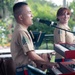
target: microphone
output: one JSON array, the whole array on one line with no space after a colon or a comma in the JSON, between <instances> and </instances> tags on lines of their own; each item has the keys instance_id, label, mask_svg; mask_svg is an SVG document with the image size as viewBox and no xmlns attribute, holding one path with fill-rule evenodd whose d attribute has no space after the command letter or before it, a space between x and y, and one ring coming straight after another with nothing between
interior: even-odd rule
<instances>
[{"instance_id":1,"label":"microphone","mask_svg":"<svg viewBox=\"0 0 75 75\"><path fill-rule=\"evenodd\" d=\"M35 19L37 20L37 22L43 23L48 25L49 26L56 26L58 24L52 21L44 20L39 18Z\"/></svg>"},{"instance_id":2,"label":"microphone","mask_svg":"<svg viewBox=\"0 0 75 75\"><path fill-rule=\"evenodd\" d=\"M42 23L47 24L49 26L57 28L71 33L75 34L75 32L70 31L59 27L58 28L57 23L53 22L54 21L45 20L38 18L37 17L36 21Z\"/></svg>"}]
</instances>

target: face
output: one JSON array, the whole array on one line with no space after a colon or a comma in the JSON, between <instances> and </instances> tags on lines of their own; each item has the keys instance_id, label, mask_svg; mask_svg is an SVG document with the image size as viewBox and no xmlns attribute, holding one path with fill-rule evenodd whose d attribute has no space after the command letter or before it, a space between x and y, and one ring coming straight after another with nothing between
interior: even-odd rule
<instances>
[{"instance_id":1,"label":"face","mask_svg":"<svg viewBox=\"0 0 75 75\"><path fill-rule=\"evenodd\" d=\"M22 7L22 11L20 15L19 16L20 20L22 25L24 25L28 27L33 24L32 18L33 18L31 11L31 10L28 5L26 5Z\"/></svg>"},{"instance_id":2,"label":"face","mask_svg":"<svg viewBox=\"0 0 75 75\"><path fill-rule=\"evenodd\" d=\"M59 22L63 24L68 23L69 19L70 19L70 15L66 12L60 16L58 16Z\"/></svg>"}]
</instances>

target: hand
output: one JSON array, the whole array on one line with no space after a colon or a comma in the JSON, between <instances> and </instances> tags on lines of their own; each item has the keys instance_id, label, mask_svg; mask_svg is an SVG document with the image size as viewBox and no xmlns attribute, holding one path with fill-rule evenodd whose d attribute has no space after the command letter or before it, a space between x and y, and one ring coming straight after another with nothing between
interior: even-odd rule
<instances>
[{"instance_id":1,"label":"hand","mask_svg":"<svg viewBox=\"0 0 75 75\"><path fill-rule=\"evenodd\" d=\"M55 67L60 67L58 63L49 62L51 63L47 66L50 68Z\"/></svg>"}]
</instances>

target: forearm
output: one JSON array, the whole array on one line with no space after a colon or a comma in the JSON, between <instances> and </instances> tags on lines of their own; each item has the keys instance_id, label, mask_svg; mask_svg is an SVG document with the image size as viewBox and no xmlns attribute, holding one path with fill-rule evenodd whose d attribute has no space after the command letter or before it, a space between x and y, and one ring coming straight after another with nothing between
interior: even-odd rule
<instances>
[{"instance_id":1,"label":"forearm","mask_svg":"<svg viewBox=\"0 0 75 75\"><path fill-rule=\"evenodd\" d=\"M38 55L33 51L32 51L28 53L29 58L35 62L35 63L41 65L39 66L44 65L47 69L49 67L56 66L56 63L52 63L46 59L48 59L49 58L45 59Z\"/></svg>"},{"instance_id":2,"label":"forearm","mask_svg":"<svg viewBox=\"0 0 75 75\"><path fill-rule=\"evenodd\" d=\"M40 55L37 54L33 51L31 51L28 56L30 56L28 57L36 63L41 64L45 64L49 61L48 60L44 60L47 58L47 55L46 58L44 57L45 59L43 59Z\"/></svg>"}]
</instances>

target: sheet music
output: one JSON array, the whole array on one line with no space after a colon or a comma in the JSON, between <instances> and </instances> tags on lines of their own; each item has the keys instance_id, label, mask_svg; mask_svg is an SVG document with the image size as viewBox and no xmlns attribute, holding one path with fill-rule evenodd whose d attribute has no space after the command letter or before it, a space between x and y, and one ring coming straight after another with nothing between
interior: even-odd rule
<instances>
[{"instance_id":1,"label":"sheet music","mask_svg":"<svg viewBox=\"0 0 75 75\"><path fill-rule=\"evenodd\" d=\"M5 55L0 55L0 58L8 58L13 56L10 54L3 54Z\"/></svg>"},{"instance_id":2,"label":"sheet music","mask_svg":"<svg viewBox=\"0 0 75 75\"><path fill-rule=\"evenodd\" d=\"M36 50L34 51L38 54L45 53L51 53L56 51L52 50L46 50L42 49L44 50Z\"/></svg>"},{"instance_id":3,"label":"sheet music","mask_svg":"<svg viewBox=\"0 0 75 75\"><path fill-rule=\"evenodd\" d=\"M9 47L7 48L1 48L0 50L0 54L3 53L10 53L11 52Z\"/></svg>"}]
</instances>

